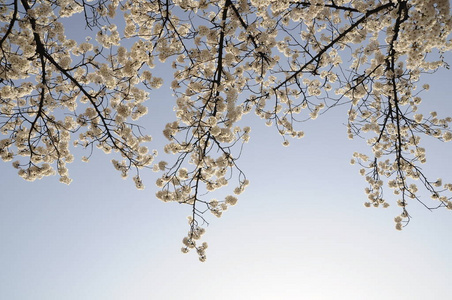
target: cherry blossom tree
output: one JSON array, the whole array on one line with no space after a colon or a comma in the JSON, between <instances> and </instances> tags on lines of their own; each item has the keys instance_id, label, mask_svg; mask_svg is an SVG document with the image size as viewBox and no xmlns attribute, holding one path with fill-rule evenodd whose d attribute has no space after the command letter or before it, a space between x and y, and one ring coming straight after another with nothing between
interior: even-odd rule
<instances>
[{"instance_id":1,"label":"cherry blossom tree","mask_svg":"<svg viewBox=\"0 0 452 300\"><path fill-rule=\"evenodd\" d=\"M383 191L392 191L401 210L394 223L399 230L411 220L406 205L411 201L417 201L430 209L444 207L452 210L452 184L427 178L420 166L426 162L426 151L420 144L421 136L429 136L445 142L452 140L451 117L438 115L435 111L426 116L416 112L422 101L420 93L429 87L419 83L420 76L448 66L442 55L451 50L452 19L448 0L144 0L0 0L0 128L3 136L0 140L0 156L5 161L11 161L21 177L30 181L57 174L63 183L70 184L67 164L74 161L71 145L86 148L90 154L97 147L106 153L116 153L113 165L125 179L131 172L137 189L145 188L139 175L147 169L161 172L156 195L161 201L187 204L190 208L188 235L183 239L183 252L195 249L201 261L205 261L207 244L200 242L209 212L219 218L236 200L250 182L237 164L244 145L250 138L250 128L240 124L241 117L252 112L278 131L284 146L288 146L291 138L303 138L302 124L339 105L348 105L347 127L349 139L359 136L367 139L369 153L354 153L351 163L360 165L360 172L366 180L367 207L389 207L392 197L383 197ZM169 140L162 151L173 156L171 161L155 161L157 151L150 151L144 143L152 141L138 121L150 108L144 103L164 82L157 75L170 64L173 70L173 81L164 83L174 89L175 115L164 128L163 135ZM75 22L86 39L66 36L65 28ZM226 191L221 200L211 199L212 192L224 187ZM161 128L146 128L155 134L161 132ZM421 197L422 190L431 196L430 200ZM81 159L89 161L89 154Z\"/></svg>"}]
</instances>

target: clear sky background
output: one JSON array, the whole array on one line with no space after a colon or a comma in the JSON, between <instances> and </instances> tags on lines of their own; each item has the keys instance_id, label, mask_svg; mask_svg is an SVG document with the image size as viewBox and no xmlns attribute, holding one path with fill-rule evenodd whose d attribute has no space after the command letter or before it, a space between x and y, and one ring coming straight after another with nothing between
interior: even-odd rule
<instances>
[{"instance_id":1,"label":"clear sky background","mask_svg":"<svg viewBox=\"0 0 452 300\"><path fill-rule=\"evenodd\" d=\"M389 209L365 208L364 179L358 174L359 168L349 164L352 153L366 147L363 140L348 141L346 131L346 107L340 107L302 125L306 134L304 140L291 140L291 146L286 149L273 128L268 128L256 117L250 115L243 121L252 127L250 143L245 146L240 166L252 183L240 197L238 204L226 212L221 219L207 215L210 224L203 239L209 243L206 263L199 262L196 253L181 254L182 239L188 230L186 218L190 211L190 206L162 203L153 196L157 190L154 183L158 175L150 170L143 173L144 191L136 190L131 179L123 180L113 167L108 156L96 150L89 163L83 163L78 159L86 153L76 152L79 158L68 167L73 181L69 186L59 183L57 176L30 183L19 178L10 163L0 163L0 299L38 300L62 299L66 300L167 299L205 300L212 299L448 299L452 293L451 277L452 273L452 212L442 209L432 213L413 201L408 207L413 219L402 232L395 231L393 218L400 213L393 197ZM165 123L172 120L174 101L166 87L152 94L148 104L151 113L141 121L152 133L154 141L149 148L161 149L165 141L159 134ZM426 111L437 110L441 116L452 115L452 103L450 97L451 72L443 71L425 78L432 90L422 94ZM428 142L424 145L428 150L426 172L434 178L441 177L448 183L452 180L452 144Z\"/></svg>"}]
</instances>

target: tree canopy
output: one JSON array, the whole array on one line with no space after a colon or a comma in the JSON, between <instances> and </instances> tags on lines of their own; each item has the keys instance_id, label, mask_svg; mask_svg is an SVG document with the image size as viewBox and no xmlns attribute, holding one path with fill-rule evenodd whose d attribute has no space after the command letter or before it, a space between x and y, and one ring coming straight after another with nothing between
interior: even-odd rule
<instances>
[{"instance_id":1,"label":"tree canopy","mask_svg":"<svg viewBox=\"0 0 452 300\"><path fill-rule=\"evenodd\" d=\"M411 220L406 205L411 201L417 201L429 209L452 208L452 184L426 175L421 167L426 161L426 150L419 141L426 136L447 142L452 140L451 117L432 112L428 115L417 112L422 105L421 93L429 89L428 85L419 83L421 76L449 66L442 55L451 50L452 22L448 0L324 0L295 1L279 0L112 0L34 0L1 0L0 5L0 107L0 155L4 161L11 161L21 177L30 181L57 174L63 183L71 183L67 166L74 161L72 146L87 148L88 154L81 159L87 162L94 148L116 155L112 165L125 178L131 173L137 189L145 188L139 174L149 169L161 172L156 197L162 201L186 204L190 207L189 232L183 240L183 253L195 248L201 261L205 261L207 244L199 242L207 222L205 213L209 212L218 217L237 201L249 182L239 165L240 154L249 140L251 129L240 122L244 115L252 112L280 134L282 144L288 147L291 138L303 138L302 124L339 105L348 105L348 115L344 117L349 138L363 137L369 147L368 153L354 153L351 163L360 165L359 171L366 181L366 207L388 207L392 201L400 207L400 214L395 217L395 227L399 230ZM174 158L169 161L157 161L157 150L150 151L146 145L161 128L148 128L138 120L152 108L152 92L164 85L172 89L174 96L174 116L162 131L168 142L162 150ZM172 82L164 82L160 74L167 72L169 64L173 70ZM76 24L78 33L73 36L66 36L67 28ZM223 187L228 191L218 200L212 197ZM391 191L395 196L384 195L384 191Z\"/></svg>"}]
</instances>

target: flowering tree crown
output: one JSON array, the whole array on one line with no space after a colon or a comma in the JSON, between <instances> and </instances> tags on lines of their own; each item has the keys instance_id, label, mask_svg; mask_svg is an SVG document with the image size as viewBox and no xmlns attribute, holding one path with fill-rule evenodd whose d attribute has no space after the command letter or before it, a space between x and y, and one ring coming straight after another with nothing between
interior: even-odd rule
<instances>
[{"instance_id":1,"label":"flowering tree crown","mask_svg":"<svg viewBox=\"0 0 452 300\"><path fill-rule=\"evenodd\" d=\"M198 242L204 232L206 210L218 217L237 201L249 182L237 163L243 145L250 139L250 128L241 126L239 122L244 115L253 112L280 133L283 145L288 146L291 138L304 137L300 122L317 118L321 113L338 105L348 105L348 137L363 136L369 146L369 153L354 153L351 163L361 165L360 172L367 182L365 207L389 207L382 192L389 188L397 197L401 212L395 219L397 230L411 219L406 207L413 198L429 208L447 207L452 210L452 184L427 178L419 166L426 162L426 150L420 146L420 136L430 136L445 142L452 140L451 117L440 116L435 112L426 115L416 112L421 102L420 92L428 89L428 85L418 86L420 75L448 66L442 56L451 49L450 35L452 24L448 0L296 0L111 0L0 0L0 127L3 137L0 141L0 156L5 161L11 161L21 177L30 181L58 173L61 182L70 184L67 164L74 160L70 145L118 153L121 159L111 161L124 178L132 171L136 188L144 188L139 172L148 167L162 173L156 184L160 189L156 195L161 201L184 203L191 207L188 235L183 239L183 253L195 248L202 262L208 244ZM170 84L175 96L175 114L162 131L168 141L163 150L175 158L170 162L161 161L153 164L158 151L151 151L143 144L152 138L144 134L137 120L153 108L145 105L151 91L163 85L163 80L156 76L164 65L172 65L174 77ZM67 37L65 31L72 19L95 38ZM229 185L231 181L236 184L222 200L210 199L206 194ZM421 199L418 188L425 188L433 200L432 205Z\"/></svg>"}]
</instances>

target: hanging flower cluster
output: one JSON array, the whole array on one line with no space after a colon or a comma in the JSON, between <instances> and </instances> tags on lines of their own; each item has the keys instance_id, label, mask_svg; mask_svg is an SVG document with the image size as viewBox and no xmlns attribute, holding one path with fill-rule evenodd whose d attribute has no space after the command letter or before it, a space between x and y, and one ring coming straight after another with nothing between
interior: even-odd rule
<instances>
[{"instance_id":1,"label":"hanging flower cluster","mask_svg":"<svg viewBox=\"0 0 452 300\"><path fill-rule=\"evenodd\" d=\"M1 132L8 137L0 141L0 153L4 161L14 160L13 166L19 170L19 175L29 181L58 173L61 182L70 184L67 164L74 160L69 147L71 143L85 147L97 147L106 153L117 152L122 156L121 162L113 161L114 166L125 178L131 168L140 169L153 163L153 156L142 143L150 140L150 136L141 135L138 127L131 122L146 114L149 109L143 104L148 98L148 92L136 86L140 83L152 83L159 78L147 78L143 69L152 65L151 61L137 60L138 50L134 47L130 51L118 46L120 41L116 25L101 26L96 39L79 42L66 38L61 19L83 11L88 13L86 21L88 26L95 24L104 14L94 4L83 6L73 0L57 4L50 1L29 2L24 0L1 4L3 37L0 41L0 76ZM136 188L144 188L137 171ZM114 11L119 3L111 3L110 8Z\"/></svg>"},{"instance_id":2,"label":"hanging flower cluster","mask_svg":"<svg viewBox=\"0 0 452 300\"><path fill-rule=\"evenodd\" d=\"M75 160L69 149L70 142L93 149L94 145L107 153L116 152L122 159L112 161L115 168L126 178L131 169L135 170L134 182L138 188L143 188L139 170L152 164L157 151L150 153L144 143L150 141L150 136L142 134L136 121L149 110L144 103L149 97L149 92L163 85L163 80L155 75L160 66L174 68L174 79L168 83L175 95L175 119L168 122L162 133L169 140L163 150L175 159L155 163L152 168L162 174L156 183L160 189L155 196L163 201L190 205L189 231L183 242L183 253L195 248L201 261L205 260L206 242L198 244L207 223L204 213L208 211L218 217L237 201L249 182L237 163L244 143L249 142L251 129L244 124L242 117L252 111L269 126L274 126L281 136L283 145L288 147L290 138L303 138L300 122L316 118L337 105L348 104L348 137L363 136L370 147L369 153L354 153L352 162L362 165L360 172L368 182L366 207L389 207L389 199L382 196L387 187L397 196L401 212L395 219L397 229L401 229L410 219L406 204L413 198L430 208L445 207L452 209L452 185L439 179L429 180L419 165L426 163L426 151L421 145L421 136L429 136L445 142L452 140L451 118L433 112L425 116L417 110L421 102L420 92L429 88L425 85L419 88L420 75L448 66L442 55L451 50L450 34L452 29L449 0L319 0L297 1L265 0L140 0L48 1L13 0L0 2L0 53L0 129L5 138L0 140L0 155L4 161L12 161L22 177L30 181L58 173L62 182L70 183L66 164ZM65 36L65 18L81 17L86 28L97 31L95 39L73 40ZM421 198L421 186L437 204L432 206ZM225 195L220 188L234 184Z\"/></svg>"}]
</instances>

